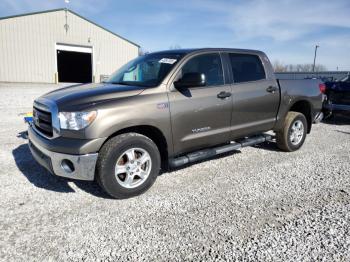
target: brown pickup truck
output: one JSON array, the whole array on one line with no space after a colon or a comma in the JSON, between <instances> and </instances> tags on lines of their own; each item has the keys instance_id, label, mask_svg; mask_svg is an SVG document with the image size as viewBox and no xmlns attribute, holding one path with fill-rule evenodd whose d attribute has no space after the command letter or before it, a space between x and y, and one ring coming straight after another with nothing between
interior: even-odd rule
<instances>
[{"instance_id":1,"label":"brown pickup truck","mask_svg":"<svg viewBox=\"0 0 350 262\"><path fill-rule=\"evenodd\" d=\"M295 151L301 147L314 122L321 118L322 98L321 87L322 83L317 80L277 80L267 56L263 52L251 50L229 49L187 49L157 52L138 57L117 70L106 82L98 84L88 84L62 88L44 95L34 101L33 112L33 121L29 128L29 145L32 153L36 160L53 174L73 179L88 180L96 179L106 192L116 198L125 198L137 195L147 190L155 181L161 169L171 168L210 158L216 155L276 138L278 148L287 151ZM263 133L267 131L275 131L275 137Z\"/></svg>"}]
</instances>

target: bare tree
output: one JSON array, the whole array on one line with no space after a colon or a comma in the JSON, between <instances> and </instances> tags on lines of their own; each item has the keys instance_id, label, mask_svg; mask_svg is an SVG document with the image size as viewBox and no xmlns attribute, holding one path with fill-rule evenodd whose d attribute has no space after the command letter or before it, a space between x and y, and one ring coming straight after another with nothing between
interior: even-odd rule
<instances>
[{"instance_id":1,"label":"bare tree","mask_svg":"<svg viewBox=\"0 0 350 262\"><path fill-rule=\"evenodd\" d=\"M277 60L273 62L273 67L275 72L286 72L287 70L287 66L280 62L280 61Z\"/></svg>"},{"instance_id":2,"label":"bare tree","mask_svg":"<svg viewBox=\"0 0 350 262\"><path fill-rule=\"evenodd\" d=\"M275 72L313 72L313 65L311 64L288 64L286 65L278 61L274 61L273 65ZM315 67L315 72L323 71L327 71L327 70L326 66L319 64L318 63Z\"/></svg>"},{"instance_id":3,"label":"bare tree","mask_svg":"<svg viewBox=\"0 0 350 262\"><path fill-rule=\"evenodd\" d=\"M323 71L327 71L328 70L326 66L321 64L317 64L316 66L315 64L315 71L318 72Z\"/></svg>"},{"instance_id":4,"label":"bare tree","mask_svg":"<svg viewBox=\"0 0 350 262\"><path fill-rule=\"evenodd\" d=\"M175 45L171 45L169 48L170 50L174 50L181 49L181 46L178 44L173 44Z\"/></svg>"}]
</instances>

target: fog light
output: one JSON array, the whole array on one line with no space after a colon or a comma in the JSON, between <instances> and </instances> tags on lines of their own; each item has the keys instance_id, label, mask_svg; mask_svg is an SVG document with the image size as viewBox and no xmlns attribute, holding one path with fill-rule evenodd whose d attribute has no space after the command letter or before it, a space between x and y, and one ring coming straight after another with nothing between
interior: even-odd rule
<instances>
[{"instance_id":1,"label":"fog light","mask_svg":"<svg viewBox=\"0 0 350 262\"><path fill-rule=\"evenodd\" d=\"M66 159L65 159L61 161L61 166L63 170L67 173L73 173L75 170L74 165L70 160Z\"/></svg>"}]
</instances>

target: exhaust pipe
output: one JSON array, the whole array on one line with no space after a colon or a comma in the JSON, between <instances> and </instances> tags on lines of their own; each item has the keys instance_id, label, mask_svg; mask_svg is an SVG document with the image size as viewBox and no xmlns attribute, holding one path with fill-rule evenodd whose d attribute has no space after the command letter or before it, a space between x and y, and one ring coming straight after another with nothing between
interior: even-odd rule
<instances>
[{"instance_id":1,"label":"exhaust pipe","mask_svg":"<svg viewBox=\"0 0 350 262\"><path fill-rule=\"evenodd\" d=\"M324 113L323 112L319 112L316 116L314 120L314 123L317 124L321 122L324 118Z\"/></svg>"}]
</instances>

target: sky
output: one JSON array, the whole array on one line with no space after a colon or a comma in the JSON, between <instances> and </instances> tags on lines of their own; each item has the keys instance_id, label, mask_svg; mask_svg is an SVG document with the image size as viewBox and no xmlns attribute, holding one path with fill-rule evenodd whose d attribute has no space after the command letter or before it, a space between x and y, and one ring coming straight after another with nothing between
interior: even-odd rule
<instances>
[{"instance_id":1,"label":"sky","mask_svg":"<svg viewBox=\"0 0 350 262\"><path fill-rule=\"evenodd\" d=\"M315 44L319 45L317 56L317 64L325 65L328 70L350 70L350 0L215 0L89 0L71 0L68 4L63 0L0 0L0 17L45 10L66 7L112 31L140 45L144 51L155 51L168 49L176 46L183 48L216 47L225 47L255 49L264 51L270 58L271 62L278 61L285 64L296 64L313 63Z\"/></svg>"}]
</instances>

